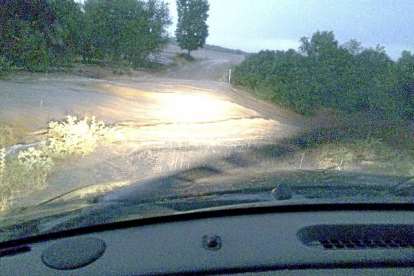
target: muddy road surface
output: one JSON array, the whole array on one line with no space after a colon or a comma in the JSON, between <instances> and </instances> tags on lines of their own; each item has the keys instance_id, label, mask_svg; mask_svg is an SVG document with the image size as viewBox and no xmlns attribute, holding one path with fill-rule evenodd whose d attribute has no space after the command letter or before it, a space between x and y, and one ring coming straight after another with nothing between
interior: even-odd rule
<instances>
[{"instance_id":1,"label":"muddy road surface","mask_svg":"<svg viewBox=\"0 0 414 276\"><path fill-rule=\"evenodd\" d=\"M282 162L277 152L269 153L264 150L270 145L274 145L283 138L291 137L307 127L306 120L293 113L256 100L248 93L232 87L225 81L228 69L242 61L242 56L205 51L194 52L197 61L179 66L157 74L145 74L135 77L110 75L104 78L91 78L66 74L41 75L23 74L0 81L0 123L23 131L26 135L19 138L19 143L31 143L44 139L42 134L49 122L63 120L66 115L74 115L80 118L94 116L106 123L124 131L127 141L107 146L101 146L93 153L85 157L74 156L64 160L58 160L47 181L48 186L44 190L22 195L15 202L16 206L35 204L79 188L100 183L116 183L128 179L139 180L191 169L201 166L207 166L224 172L234 170L259 172L293 166L291 161ZM165 54L166 60L178 50L171 46Z\"/></svg>"}]
</instances>

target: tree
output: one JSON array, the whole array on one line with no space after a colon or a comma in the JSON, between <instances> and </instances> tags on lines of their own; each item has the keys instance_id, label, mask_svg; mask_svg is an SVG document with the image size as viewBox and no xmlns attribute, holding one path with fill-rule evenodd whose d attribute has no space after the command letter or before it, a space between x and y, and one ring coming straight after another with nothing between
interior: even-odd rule
<instances>
[{"instance_id":1,"label":"tree","mask_svg":"<svg viewBox=\"0 0 414 276\"><path fill-rule=\"evenodd\" d=\"M335 36L332 31L327 32L326 30L322 32L318 31L313 34L311 40L306 37L302 37L299 41L303 44L299 48L301 52L305 54L309 57L313 59L330 58L332 53L338 49L338 42L335 38Z\"/></svg>"},{"instance_id":2,"label":"tree","mask_svg":"<svg viewBox=\"0 0 414 276\"><path fill-rule=\"evenodd\" d=\"M321 32L317 31L310 39L306 37L301 39L300 53L290 50L286 52L282 51L262 51L247 58L235 69L232 80L233 84L242 85L253 90L258 97L289 107L303 114L311 114L315 110L322 107L351 112L370 112L379 118L380 115L386 118L413 118L414 110L413 100L414 90L414 55L407 51L403 52L397 64L386 55L385 48L379 45L375 49L365 48L356 40L352 40L339 48L333 32Z\"/></svg>"},{"instance_id":3,"label":"tree","mask_svg":"<svg viewBox=\"0 0 414 276\"><path fill-rule=\"evenodd\" d=\"M49 0L51 8L56 18L54 24L54 28L57 35L56 38L56 45L55 50L61 59L64 58L69 62L73 61L76 57L82 53L84 34L84 19L80 4L72 0Z\"/></svg>"},{"instance_id":4,"label":"tree","mask_svg":"<svg viewBox=\"0 0 414 276\"><path fill-rule=\"evenodd\" d=\"M168 7L163 1L153 0L144 1L130 0L115 1L101 0L87 0L84 7L85 13L87 39L85 42L85 57L106 58L115 61L127 60L135 67L143 64L151 53L155 53L161 50L168 42L168 38L166 29L171 23Z\"/></svg>"},{"instance_id":5,"label":"tree","mask_svg":"<svg viewBox=\"0 0 414 276\"><path fill-rule=\"evenodd\" d=\"M209 5L207 0L177 0L177 4L178 20L177 28L175 33L177 41L181 49L187 49L190 56L191 51L193 51L203 47L209 34L208 31L208 25L205 23L208 17Z\"/></svg>"},{"instance_id":6,"label":"tree","mask_svg":"<svg viewBox=\"0 0 414 276\"><path fill-rule=\"evenodd\" d=\"M11 62L13 66L22 67L28 70L47 70L50 66L55 65L59 61L52 49L56 43L55 16L50 8L49 2L45 0L32 1L26 0L5 0L0 2L0 56L2 56Z\"/></svg>"},{"instance_id":7,"label":"tree","mask_svg":"<svg viewBox=\"0 0 414 276\"><path fill-rule=\"evenodd\" d=\"M396 65L397 74L398 80L398 84L400 88L400 93L396 96L398 96L399 102L403 107L403 111L406 117L414 121L414 52L413 54L409 51L403 51L401 56L398 61Z\"/></svg>"},{"instance_id":8,"label":"tree","mask_svg":"<svg viewBox=\"0 0 414 276\"><path fill-rule=\"evenodd\" d=\"M29 70L40 71L49 71L51 66L64 66L69 64L74 60L80 49L80 37L83 29L81 23L83 14L79 5L72 0L4 0L0 2L0 55L11 65Z\"/></svg>"},{"instance_id":9,"label":"tree","mask_svg":"<svg viewBox=\"0 0 414 276\"><path fill-rule=\"evenodd\" d=\"M350 54L354 56L359 54L365 49L362 47L362 43L355 39L351 39L351 40L345 43L342 47L347 50Z\"/></svg>"}]
</instances>

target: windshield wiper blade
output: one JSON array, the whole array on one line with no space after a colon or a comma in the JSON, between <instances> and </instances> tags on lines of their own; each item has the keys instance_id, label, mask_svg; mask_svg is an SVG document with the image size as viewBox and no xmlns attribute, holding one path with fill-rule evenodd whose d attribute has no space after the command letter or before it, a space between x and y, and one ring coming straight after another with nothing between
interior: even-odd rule
<instances>
[{"instance_id":1,"label":"windshield wiper blade","mask_svg":"<svg viewBox=\"0 0 414 276\"><path fill-rule=\"evenodd\" d=\"M220 192L213 192L183 197L170 197L159 200L156 204L163 204L178 211L184 211L216 207L252 203L259 203L281 205L293 205L297 204L301 205L312 204L333 204L337 203L352 204L361 204L365 203L369 204L384 203L400 203L413 204L413 196L405 192L406 190L413 191L413 186L407 183L402 186L398 186L404 193L397 194L393 192L395 186L381 184L375 185L370 185L354 184L356 185L342 184L321 185L313 184L301 185L295 184L291 185L282 183L276 185L275 188L254 188Z\"/></svg>"},{"instance_id":2,"label":"windshield wiper blade","mask_svg":"<svg viewBox=\"0 0 414 276\"><path fill-rule=\"evenodd\" d=\"M390 193L397 196L410 196L414 198L414 177L411 177L397 185L392 187Z\"/></svg>"},{"instance_id":3,"label":"windshield wiper blade","mask_svg":"<svg viewBox=\"0 0 414 276\"><path fill-rule=\"evenodd\" d=\"M279 184L271 191L276 200L288 200L292 198L293 197L293 193L292 189L289 185L285 184Z\"/></svg>"}]
</instances>

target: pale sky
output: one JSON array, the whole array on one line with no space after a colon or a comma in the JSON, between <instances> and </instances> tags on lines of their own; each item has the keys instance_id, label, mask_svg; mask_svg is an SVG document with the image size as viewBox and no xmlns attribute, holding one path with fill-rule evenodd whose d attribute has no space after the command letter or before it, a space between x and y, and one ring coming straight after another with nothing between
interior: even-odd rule
<instances>
[{"instance_id":1,"label":"pale sky","mask_svg":"<svg viewBox=\"0 0 414 276\"><path fill-rule=\"evenodd\" d=\"M249 52L256 52L267 49L272 50L286 50L290 48L297 50L300 38L304 36L310 37L315 31L333 31L340 44L344 43L354 38L361 42L364 47L374 47L378 44L384 46L389 56L394 59L398 58L403 50L414 51L414 0L278 0L209 0L210 8L208 22L210 35L207 40L208 44L217 45L234 49L239 49ZM172 35L175 30L177 17L175 0L163 0L170 4L170 11L174 24L168 29Z\"/></svg>"}]
</instances>

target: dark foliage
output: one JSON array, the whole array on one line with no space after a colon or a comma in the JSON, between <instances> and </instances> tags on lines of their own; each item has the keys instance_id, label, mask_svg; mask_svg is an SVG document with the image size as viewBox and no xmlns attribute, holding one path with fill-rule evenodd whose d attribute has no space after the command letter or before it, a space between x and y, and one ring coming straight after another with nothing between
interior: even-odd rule
<instances>
[{"instance_id":1,"label":"dark foliage","mask_svg":"<svg viewBox=\"0 0 414 276\"><path fill-rule=\"evenodd\" d=\"M5 0L0 3L0 55L4 57L11 62L13 66L23 67L29 70L43 70L56 64L57 60L57 56L54 50L59 47L59 43L57 39L57 32L56 17L47 0Z\"/></svg>"},{"instance_id":2,"label":"dark foliage","mask_svg":"<svg viewBox=\"0 0 414 276\"><path fill-rule=\"evenodd\" d=\"M363 49L357 41L353 40L343 46L339 46L332 32L316 32L311 39L305 38L301 39L302 44L299 52L294 50L282 51L262 51L257 54L249 56L241 65L236 68L232 81L236 85L241 85L253 90L259 97L293 109L302 114L311 114L316 110L322 108L331 108L348 112L354 112L367 111L381 117L404 118L412 118L413 114L414 68L414 56L408 52L404 52L402 57L398 62L394 62L388 57L383 48L379 46L375 49Z\"/></svg>"},{"instance_id":3,"label":"dark foliage","mask_svg":"<svg viewBox=\"0 0 414 276\"><path fill-rule=\"evenodd\" d=\"M72 0L1 0L0 5L0 71L5 71L12 67L33 71L49 71L56 67L69 66L83 55L84 61L98 60L125 61L134 66L144 65L149 55L160 51L167 42L166 28L170 23L168 6L161 1L155 0L144 1L132 0L119 1L97 0L86 0L84 7Z\"/></svg>"}]
</instances>

